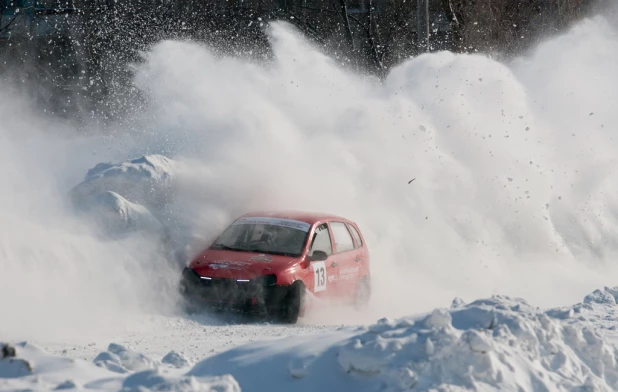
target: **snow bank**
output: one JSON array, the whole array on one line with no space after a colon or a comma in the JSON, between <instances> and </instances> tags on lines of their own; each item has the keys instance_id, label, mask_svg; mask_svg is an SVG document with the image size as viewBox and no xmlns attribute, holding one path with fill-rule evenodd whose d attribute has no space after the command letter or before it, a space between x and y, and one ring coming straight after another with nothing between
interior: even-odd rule
<instances>
[{"instance_id":1,"label":"snow bank","mask_svg":"<svg viewBox=\"0 0 618 392\"><path fill-rule=\"evenodd\" d=\"M82 206L83 212L87 212L89 217L96 223L98 228L108 235L115 237L120 236L127 233L138 232L148 233L160 236L165 234L165 229L161 222L145 207L141 205L133 203L116 193L111 191L104 191L91 197L88 202Z\"/></svg>"},{"instance_id":2,"label":"snow bank","mask_svg":"<svg viewBox=\"0 0 618 392\"><path fill-rule=\"evenodd\" d=\"M590 294L581 302L568 307L541 310L518 298L495 296L466 304L460 299L453 301L455 306L401 319L381 319L369 326L348 327L318 335L273 338L238 347L203 360L191 368L189 360L172 350L160 362L119 344L112 343L91 362L50 355L27 342L4 347L0 364L0 390L30 389L35 390L65 389L132 390L197 390L229 392L244 391L415 391L443 390L466 391L618 391L618 351L614 342L618 337L615 331L618 321L617 288L606 287Z\"/></svg>"},{"instance_id":3,"label":"snow bank","mask_svg":"<svg viewBox=\"0 0 618 392\"><path fill-rule=\"evenodd\" d=\"M333 334L304 339L290 338L267 343L258 343L238 348L207 359L197 364L188 375L203 376L230 373L238 380L244 392L270 389L304 391L337 391L344 390L367 391L434 390L444 388L451 390L481 390L570 391L581 390L612 391L618 388L618 352L599 328L577 315L595 307L588 303L574 305L570 312L544 311L531 306L523 299L495 296L464 305L460 300L452 309L437 309L426 315L395 320L383 319L371 326L358 329L343 329ZM607 296L595 292L593 297L601 298L602 307L615 306L615 302L602 300Z\"/></svg>"},{"instance_id":4,"label":"snow bank","mask_svg":"<svg viewBox=\"0 0 618 392\"><path fill-rule=\"evenodd\" d=\"M149 155L115 164L107 163L100 163L88 171L83 182L74 187L70 192L74 201L79 202L106 191L111 191L121 195L132 202L144 205L150 208L161 208L168 201L171 196L172 183L174 168L174 162L163 155Z\"/></svg>"},{"instance_id":5,"label":"snow bank","mask_svg":"<svg viewBox=\"0 0 618 392\"><path fill-rule=\"evenodd\" d=\"M110 391L145 391L154 390L236 392L241 390L235 379L228 374L215 377L196 377L183 375L181 371L168 367L164 367L142 355L118 344L110 344L107 351L99 355L95 360L95 364L85 361L50 355L41 349L27 342L23 342L15 345L14 356L0 359L0 390L23 390L42 391L72 389L86 389ZM126 370L121 374L111 366L100 366L101 361L111 363ZM0 347L6 347L1 342Z\"/></svg>"},{"instance_id":6,"label":"snow bank","mask_svg":"<svg viewBox=\"0 0 618 392\"><path fill-rule=\"evenodd\" d=\"M106 236L117 237L136 232L147 233L159 236L165 236L165 226L160 222L165 208L172 198L173 194L174 161L162 155L150 155L114 164L108 163L100 163L88 171L83 182L74 187L70 192L70 196L74 205L78 211L87 215Z\"/></svg>"}]
</instances>

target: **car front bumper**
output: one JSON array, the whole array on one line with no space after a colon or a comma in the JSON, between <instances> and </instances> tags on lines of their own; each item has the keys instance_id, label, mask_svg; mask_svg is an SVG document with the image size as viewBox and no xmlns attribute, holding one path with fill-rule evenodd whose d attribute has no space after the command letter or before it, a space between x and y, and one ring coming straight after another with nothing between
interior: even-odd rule
<instances>
[{"instance_id":1,"label":"car front bumper","mask_svg":"<svg viewBox=\"0 0 618 392\"><path fill-rule=\"evenodd\" d=\"M251 279L243 280L226 278L204 277L199 276L193 269L187 267L183 270L180 285L180 289L183 296L194 304L207 308L228 310L246 313L276 312L283 306L283 302L289 291L289 286L277 285L275 275L266 275Z\"/></svg>"}]
</instances>

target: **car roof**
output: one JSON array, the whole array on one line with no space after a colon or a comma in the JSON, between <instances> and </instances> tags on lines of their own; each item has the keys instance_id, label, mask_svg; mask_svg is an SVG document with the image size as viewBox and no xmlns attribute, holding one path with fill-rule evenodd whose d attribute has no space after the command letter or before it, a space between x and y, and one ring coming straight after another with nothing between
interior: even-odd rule
<instances>
[{"instance_id":1,"label":"car roof","mask_svg":"<svg viewBox=\"0 0 618 392\"><path fill-rule=\"evenodd\" d=\"M347 222L351 222L350 220L342 217L330 214L305 211L296 211L292 210L284 211L274 211L255 211L247 213L242 217L271 217L301 221L306 223L313 224L319 221L328 220L339 220Z\"/></svg>"}]
</instances>

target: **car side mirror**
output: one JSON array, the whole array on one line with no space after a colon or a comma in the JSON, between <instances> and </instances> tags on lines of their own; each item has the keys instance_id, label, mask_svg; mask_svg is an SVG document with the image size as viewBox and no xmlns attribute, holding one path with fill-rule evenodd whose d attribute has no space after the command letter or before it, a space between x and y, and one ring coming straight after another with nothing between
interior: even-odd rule
<instances>
[{"instance_id":1,"label":"car side mirror","mask_svg":"<svg viewBox=\"0 0 618 392\"><path fill-rule=\"evenodd\" d=\"M323 261L327 260L328 256L328 255L326 252L318 250L315 250L309 258L310 263L311 262L316 261Z\"/></svg>"}]
</instances>

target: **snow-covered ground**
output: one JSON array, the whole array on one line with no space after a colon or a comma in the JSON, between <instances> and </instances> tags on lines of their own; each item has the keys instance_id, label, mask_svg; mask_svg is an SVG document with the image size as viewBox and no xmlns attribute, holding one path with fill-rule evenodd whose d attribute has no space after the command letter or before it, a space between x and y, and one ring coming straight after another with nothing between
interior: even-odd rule
<instances>
[{"instance_id":1,"label":"snow-covered ground","mask_svg":"<svg viewBox=\"0 0 618 392\"><path fill-rule=\"evenodd\" d=\"M553 37L522 57L506 63L478 54L432 53L403 61L381 82L352 73L314 48L283 23L274 24L269 31L274 57L267 67L236 58L223 58L193 42L164 41L145 52L143 62L135 65L135 87L145 94L144 111L108 124L80 124L45 114L45 110L0 84L0 168L0 341L8 344L0 361L0 390L95 389L99 390L334 391L418 390L599 391L617 389L618 306L616 289L591 290L618 282L618 174L616 166L618 32L613 14L582 21L565 35ZM326 308L293 326L274 325L223 316L181 314L176 299L180 268L233 218L248 210L267 208L309 209L337 213L358 221L371 249L374 296L368 310L362 313Z\"/></svg>"},{"instance_id":2,"label":"snow-covered ground","mask_svg":"<svg viewBox=\"0 0 618 392\"><path fill-rule=\"evenodd\" d=\"M105 338L97 337L87 340L74 341L70 339L54 340L43 339L37 342L40 346L51 354L62 355L85 360L91 360L111 342L131 347L153 358L161 358L171 350L177 351L194 363L205 357L222 352L238 345L259 340L293 336L314 335L340 327L342 325L317 324L301 323L297 325L289 326L257 322L231 315L182 315L178 316L142 315L134 319L131 324Z\"/></svg>"},{"instance_id":3,"label":"snow-covered ground","mask_svg":"<svg viewBox=\"0 0 618 392\"><path fill-rule=\"evenodd\" d=\"M41 346L27 342L8 342L2 350L4 358L0 360L0 390L43 390L80 388L98 390L275 391L440 391L612 391L618 389L618 308L616 304L617 288L605 288L586 296L582 302L568 307L540 310L522 299L496 296L466 304L456 299L450 308L440 308L428 313L396 319L381 319L368 326L298 326L285 327L263 324L251 325L202 315L191 318L152 318L143 321L147 328L130 333L106 345L94 343L72 347L66 344Z\"/></svg>"}]
</instances>

